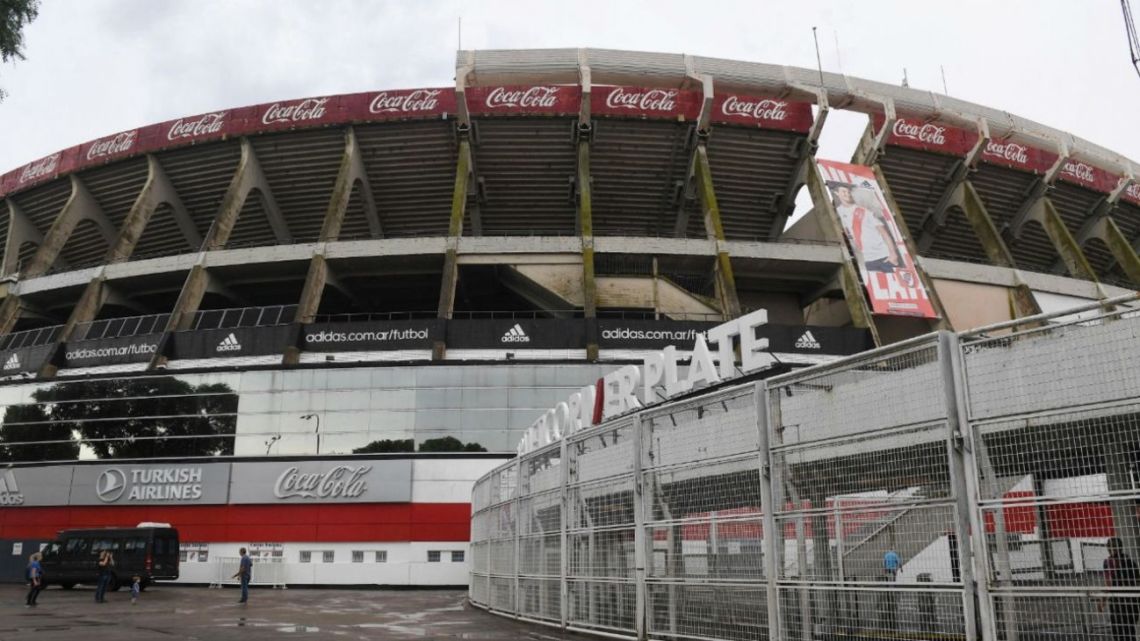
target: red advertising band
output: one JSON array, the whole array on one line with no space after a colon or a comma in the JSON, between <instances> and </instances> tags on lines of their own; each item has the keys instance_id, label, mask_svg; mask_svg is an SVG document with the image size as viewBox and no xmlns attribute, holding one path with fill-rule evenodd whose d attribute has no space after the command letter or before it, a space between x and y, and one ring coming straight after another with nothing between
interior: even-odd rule
<instances>
[{"instance_id":1,"label":"red advertising band","mask_svg":"<svg viewBox=\"0 0 1140 641\"><path fill-rule=\"evenodd\" d=\"M43 157L0 176L0 197L81 169L160 150L247 135L345 124L410 120L445 119L458 113L455 88L422 88L303 98L216 111L177 119L109 135ZM476 116L515 115L561 116L578 115L581 105L581 88L576 85L474 87L467 90L465 98L469 113ZM591 112L602 116L681 120L696 120L702 100L699 92L667 89L597 86L591 95ZM717 95L714 99L712 122L779 129L806 134L813 122L811 104L733 94Z\"/></svg>"},{"instance_id":2,"label":"red advertising band","mask_svg":"<svg viewBox=\"0 0 1140 641\"><path fill-rule=\"evenodd\" d=\"M899 118L893 124L887 138L888 145L965 157L974 147L980 138L977 132L942 124ZM1047 172L1057 161L1058 157L1056 153L1010 141L989 140L982 152L981 161L987 163L1039 174ZM1105 170L1077 160L1069 160L1062 168L1057 179L1103 193L1110 193L1118 186L1121 177ZM885 115L877 114L872 119L875 127L880 129L885 121ZM1140 204L1140 189L1132 194L1125 193L1123 197Z\"/></svg>"}]
</instances>

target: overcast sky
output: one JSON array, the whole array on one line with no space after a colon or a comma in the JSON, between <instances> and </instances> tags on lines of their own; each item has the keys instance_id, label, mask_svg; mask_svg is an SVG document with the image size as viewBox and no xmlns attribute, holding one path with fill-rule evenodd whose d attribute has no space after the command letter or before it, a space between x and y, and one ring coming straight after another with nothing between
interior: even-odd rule
<instances>
[{"instance_id":1,"label":"overcast sky","mask_svg":"<svg viewBox=\"0 0 1140 641\"><path fill-rule=\"evenodd\" d=\"M505 2L326 0L43 0L39 18L25 30L27 60L0 66L0 84L10 95L0 106L0 173L75 144L121 130L200 112L299 97L392 88L453 85L458 18L462 16L462 47L475 49L589 47L682 53L809 67L817 65L810 28L817 25L824 69L899 84L906 67L911 87L942 90L941 65L951 95L1024 116L1072 132L1133 159L1140 159L1140 80L1131 64L1118 0L895 2L644 1ZM865 121L860 117L829 119L820 156L847 160Z\"/></svg>"}]
</instances>

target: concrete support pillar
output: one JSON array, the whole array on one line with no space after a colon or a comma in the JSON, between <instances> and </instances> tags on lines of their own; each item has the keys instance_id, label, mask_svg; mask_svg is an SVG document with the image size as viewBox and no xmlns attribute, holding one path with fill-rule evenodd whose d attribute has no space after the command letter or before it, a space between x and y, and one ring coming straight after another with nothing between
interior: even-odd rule
<instances>
[{"instance_id":1,"label":"concrete support pillar","mask_svg":"<svg viewBox=\"0 0 1140 641\"><path fill-rule=\"evenodd\" d=\"M98 204L77 175L72 174L70 178L72 190L71 195L44 238L42 243L27 267L22 272L23 279L39 276L51 269L64 246L79 222L85 218L94 221L100 229L109 247L116 242L117 232L102 211Z\"/></svg>"},{"instance_id":2,"label":"concrete support pillar","mask_svg":"<svg viewBox=\"0 0 1140 641\"><path fill-rule=\"evenodd\" d=\"M1104 228L1100 237L1108 247L1114 258L1130 281L1135 285L1140 286L1140 259L1135 248L1128 241L1115 222L1111 217L1105 217L1104 222Z\"/></svg>"},{"instance_id":3,"label":"concrete support pillar","mask_svg":"<svg viewBox=\"0 0 1140 641\"><path fill-rule=\"evenodd\" d=\"M191 250L199 248L202 243L202 238L172 183L166 175L156 157L148 154L148 178L127 215L116 241L108 253L107 263L115 263L127 260L133 252L150 219L160 204L166 203L171 206L177 224Z\"/></svg>"},{"instance_id":4,"label":"concrete support pillar","mask_svg":"<svg viewBox=\"0 0 1140 641\"><path fill-rule=\"evenodd\" d=\"M100 273L88 283L81 296L73 308L71 313L60 333L54 348L55 353L64 348L78 324L91 321L96 317L107 297L108 289L101 268ZM58 369L55 358L50 357L45 360L38 373L38 378L49 378L54 377Z\"/></svg>"},{"instance_id":5,"label":"concrete support pillar","mask_svg":"<svg viewBox=\"0 0 1140 641\"><path fill-rule=\"evenodd\" d=\"M27 242L32 242L38 246L42 246L44 238L41 232L31 223L18 205L11 199L6 199L9 217L9 225L5 248L3 270L4 275L20 272L27 266L19 264L20 247Z\"/></svg>"},{"instance_id":6,"label":"concrete support pillar","mask_svg":"<svg viewBox=\"0 0 1140 641\"><path fill-rule=\"evenodd\" d=\"M920 263L915 241L901 212L900 208L894 198L889 184L880 166L876 164L871 167L885 197L888 206L894 214L894 219L909 254L914 262L914 268L925 288L933 309L939 318L930 320L931 330L952 330L949 318L942 305L936 289Z\"/></svg>"},{"instance_id":7,"label":"concrete support pillar","mask_svg":"<svg viewBox=\"0 0 1140 641\"><path fill-rule=\"evenodd\" d=\"M328 279L329 273L327 261L324 255L324 243L321 243L317 251L312 256L293 322L299 328L302 324L312 322L319 307L324 288ZM292 365L299 363L300 346L296 344L286 345L282 360L282 365Z\"/></svg>"},{"instance_id":8,"label":"concrete support pillar","mask_svg":"<svg viewBox=\"0 0 1140 641\"><path fill-rule=\"evenodd\" d=\"M458 274L458 246L462 231L468 197L467 190L470 177L471 157L471 149L467 129L461 126L457 164L447 242L446 246L438 309L438 318L450 319L453 313ZM444 341L438 340L433 344L433 360L441 360L445 357L446 347Z\"/></svg>"},{"instance_id":9,"label":"concrete support pillar","mask_svg":"<svg viewBox=\"0 0 1140 641\"><path fill-rule=\"evenodd\" d=\"M359 185L371 236L376 239L383 236L381 224L379 219L374 197L353 128L349 126L345 133L345 148L340 165L337 178L320 233L320 242L336 241L341 229L354 186Z\"/></svg>"},{"instance_id":10,"label":"concrete support pillar","mask_svg":"<svg viewBox=\"0 0 1140 641\"><path fill-rule=\"evenodd\" d=\"M856 267L847 243L842 223L818 171L814 168L808 175L808 185L814 205L822 209L826 221L824 224L830 228L832 237L837 241L842 255L842 264L839 270L838 278L853 326L868 329L871 333L875 345L879 347L882 343Z\"/></svg>"},{"instance_id":11,"label":"concrete support pillar","mask_svg":"<svg viewBox=\"0 0 1140 641\"><path fill-rule=\"evenodd\" d=\"M247 198L252 190L257 189L259 193L270 225L278 242L284 244L293 242L285 225L284 220L249 140L242 137L241 144L241 157L236 171L228 187L203 246L206 251L224 248Z\"/></svg>"},{"instance_id":12,"label":"concrete support pillar","mask_svg":"<svg viewBox=\"0 0 1140 641\"><path fill-rule=\"evenodd\" d=\"M947 185L934 208L928 211L919 229L914 230L918 236L915 245L918 250L924 252L931 248L939 232L946 224L950 211L961 185L966 182L971 171L978 163L984 150L990 139L988 127L985 121L981 120L978 127L978 140L972 149L952 167Z\"/></svg>"},{"instance_id":13,"label":"concrete support pillar","mask_svg":"<svg viewBox=\"0 0 1140 641\"><path fill-rule=\"evenodd\" d=\"M949 206L957 206L963 211L975 234L991 262L995 265L1015 269L1016 286L1011 290L1011 306L1017 317L1025 317L1040 314L1041 310L1029 286L1022 280L1014 259L976 190L969 180L965 180L956 189L950 199Z\"/></svg>"},{"instance_id":14,"label":"concrete support pillar","mask_svg":"<svg viewBox=\"0 0 1140 641\"><path fill-rule=\"evenodd\" d=\"M1033 220L1041 224L1054 247L1064 264L1066 269L1071 276L1094 282L1098 282L1097 276L1080 247L1068 229L1051 201L1048 197L1041 197L1029 210L1028 219Z\"/></svg>"},{"instance_id":15,"label":"concrete support pillar","mask_svg":"<svg viewBox=\"0 0 1140 641\"><path fill-rule=\"evenodd\" d=\"M815 120L806 138L797 141L798 146L792 150L797 157L796 169L784 192L777 202L779 208L775 216L768 240L775 242L780 238L788 220L794 212L797 192L807 183L808 173L815 170L815 159L818 148L818 141L830 110L826 91L814 87L810 87L816 94L816 102L818 110Z\"/></svg>"},{"instance_id":16,"label":"concrete support pillar","mask_svg":"<svg viewBox=\"0 0 1140 641\"><path fill-rule=\"evenodd\" d=\"M695 169L699 195L701 199L703 217L707 236L715 244L716 250L715 281L722 318L727 319L739 317L741 313L730 257L725 245L725 238L708 158L705 141L701 139L698 143L695 156Z\"/></svg>"}]
</instances>

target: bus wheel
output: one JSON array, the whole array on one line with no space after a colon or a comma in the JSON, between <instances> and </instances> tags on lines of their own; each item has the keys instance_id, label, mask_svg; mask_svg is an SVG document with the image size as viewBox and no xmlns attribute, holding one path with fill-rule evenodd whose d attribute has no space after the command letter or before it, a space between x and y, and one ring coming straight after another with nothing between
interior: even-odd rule
<instances>
[{"instance_id":1,"label":"bus wheel","mask_svg":"<svg viewBox=\"0 0 1140 641\"><path fill-rule=\"evenodd\" d=\"M70 590L74 588L76 584L73 582L64 582L60 584L61 588L65 590Z\"/></svg>"}]
</instances>

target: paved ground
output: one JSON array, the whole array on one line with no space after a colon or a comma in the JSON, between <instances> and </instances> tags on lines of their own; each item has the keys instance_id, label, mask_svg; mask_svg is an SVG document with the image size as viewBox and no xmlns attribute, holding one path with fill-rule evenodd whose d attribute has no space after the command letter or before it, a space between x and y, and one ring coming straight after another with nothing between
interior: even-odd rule
<instances>
[{"instance_id":1,"label":"paved ground","mask_svg":"<svg viewBox=\"0 0 1140 641\"><path fill-rule=\"evenodd\" d=\"M38 608L24 608L25 587L0 584L0 641L35 639L39 641L120 639L124 641L177 640L336 639L505 640L549 641L561 639L583 641L588 637L562 634L557 629L511 621L465 605L465 591L450 590L344 590L324 589L252 590L249 604L238 605L238 590L164 586L152 587L142 594L138 605L131 606L128 590L108 594L106 604L94 604L92 590L79 587L68 592L54 587L40 594Z\"/></svg>"}]
</instances>

